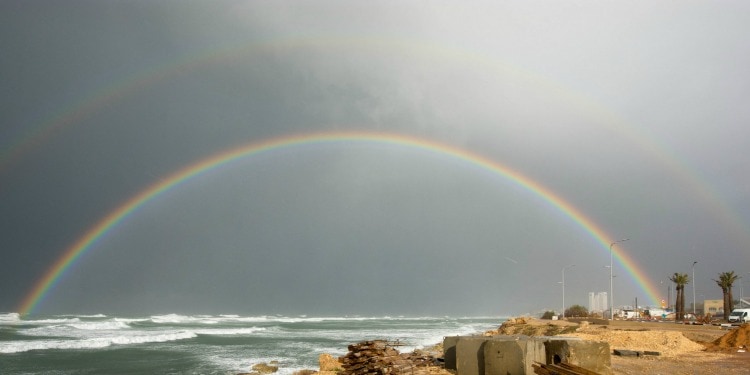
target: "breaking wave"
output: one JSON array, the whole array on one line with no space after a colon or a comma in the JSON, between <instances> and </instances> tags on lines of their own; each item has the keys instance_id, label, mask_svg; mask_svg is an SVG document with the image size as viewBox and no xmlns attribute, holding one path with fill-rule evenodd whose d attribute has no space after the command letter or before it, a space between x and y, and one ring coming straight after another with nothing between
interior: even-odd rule
<instances>
[{"instance_id":1,"label":"breaking wave","mask_svg":"<svg viewBox=\"0 0 750 375\"><path fill-rule=\"evenodd\" d=\"M176 332L172 333L145 335L134 335L107 337L100 337L76 340L40 340L5 342L0 342L0 353L16 353L34 350L65 349L91 349L102 348L114 345L121 345L151 343L173 341L193 338L197 336L195 332Z\"/></svg>"}]
</instances>

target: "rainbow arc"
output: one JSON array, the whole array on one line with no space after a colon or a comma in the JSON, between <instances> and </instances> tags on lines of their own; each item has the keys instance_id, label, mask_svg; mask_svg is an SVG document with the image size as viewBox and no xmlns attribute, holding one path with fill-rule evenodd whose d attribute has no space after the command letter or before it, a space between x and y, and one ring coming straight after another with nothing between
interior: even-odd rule
<instances>
[{"instance_id":1,"label":"rainbow arc","mask_svg":"<svg viewBox=\"0 0 750 375\"><path fill-rule=\"evenodd\" d=\"M161 179L124 202L92 226L70 246L63 253L36 283L20 304L18 311L22 314L34 313L39 306L82 256L95 248L96 243L126 218L134 214L138 209L174 188L200 175L235 161L283 148L293 148L308 144L373 143L416 149L449 157L500 176L536 196L541 198L552 208L571 220L597 242L600 251L610 252L610 245L613 238L602 228L578 209L551 190L517 171L481 155L446 144L400 134L363 132L322 132L287 136L251 143L215 154L191 164ZM646 298L651 305L657 305L661 299L653 283L621 246L614 246L612 254L645 294Z\"/></svg>"}]
</instances>

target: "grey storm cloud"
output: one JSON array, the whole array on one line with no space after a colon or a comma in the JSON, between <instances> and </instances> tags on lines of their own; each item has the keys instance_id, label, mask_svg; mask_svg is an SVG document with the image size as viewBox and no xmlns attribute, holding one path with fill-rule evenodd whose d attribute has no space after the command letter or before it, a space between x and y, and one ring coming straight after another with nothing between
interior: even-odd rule
<instances>
[{"instance_id":1,"label":"grey storm cloud","mask_svg":"<svg viewBox=\"0 0 750 375\"><path fill-rule=\"evenodd\" d=\"M2 246L0 311L14 311L58 258L97 223L137 194L180 169L232 148L299 134L354 132L412 137L461 149L513 170L560 197L612 238L598 239L574 217L509 178L456 157L405 145L359 142L288 146L245 158L185 181L142 205L95 242L57 282L37 308L37 312L165 312L345 314L496 314L529 312L559 307L561 267L576 264L566 273L566 303L586 305L588 292L609 291L608 241L631 238L615 248L632 260L635 271L619 264L614 268L616 305L666 298L671 273L688 273L697 260L695 287L699 298L718 298L722 293L712 280L724 271L750 272L748 223L750 207L746 161L750 48L746 44L748 4L698 1L646 3L515 1L493 2L228 2L72 2L7 2L0 5L0 99L0 201Z\"/></svg>"}]
</instances>

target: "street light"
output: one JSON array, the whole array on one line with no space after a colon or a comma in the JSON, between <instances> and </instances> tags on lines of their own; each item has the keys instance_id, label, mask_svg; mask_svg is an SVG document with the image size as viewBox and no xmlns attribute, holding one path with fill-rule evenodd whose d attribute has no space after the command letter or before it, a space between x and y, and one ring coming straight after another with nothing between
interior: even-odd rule
<instances>
[{"instance_id":1,"label":"street light","mask_svg":"<svg viewBox=\"0 0 750 375\"><path fill-rule=\"evenodd\" d=\"M613 251L612 249L615 244L629 240L629 238L625 238L617 241L612 242L610 245L610 300L611 298L610 306L611 320L614 320L614 306L613 283Z\"/></svg>"},{"instance_id":2,"label":"street light","mask_svg":"<svg viewBox=\"0 0 750 375\"><path fill-rule=\"evenodd\" d=\"M575 264L572 264L562 268L562 317L564 320L565 316L565 269L568 268L575 266Z\"/></svg>"},{"instance_id":3,"label":"street light","mask_svg":"<svg viewBox=\"0 0 750 375\"><path fill-rule=\"evenodd\" d=\"M692 267L692 271L693 291L693 317L697 316L696 315L696 305L695 282L695 265L699 262L695 261L694 260Z\"/></svg>"}]
</instances>

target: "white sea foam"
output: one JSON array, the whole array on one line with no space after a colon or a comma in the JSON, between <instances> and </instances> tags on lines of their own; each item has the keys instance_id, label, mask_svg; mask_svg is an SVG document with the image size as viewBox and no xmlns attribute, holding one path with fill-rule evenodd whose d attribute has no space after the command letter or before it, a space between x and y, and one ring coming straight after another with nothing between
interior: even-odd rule
<instances>
[{"instance_id":1,"label":"white sea foam","mask_svg":"<svg viewBox=\"0 0 750 375\"><path fill-rule=\"evenodd\" d=\"M173 324L189 322L195 321L197 319L182 315L174 314L167 314L165 315L155 315L150 317L150 320L155 323L169 324Z\"/></svg>"},{"instance_id":2,"label":"white sea foam","mask_svg":"<svg viewBox=\"0 0 750 375\"><path fill-rule=\"evenodd\" d=\"M21 322L20 314L16 313L1 313L0 316L0 325L5 324L17 324Z\"/></svg>"},{"instance_id":3,"label":"white sea foam","mask_svg":"<svg viewBox=\"0 0 750 375\"><path fill-rule=\"evenodd\" d=\"M48 325L20 330L17 333L28 336L35 336L39 337L48 336L60 337L83 338L98 336L120 334L132 328L125 323L113 321L107 321L103 322L83 322L67 324Z\"/></svg>"},{"instance_id":4,"label":"white sea foam","mask_svg":"<svg viewBox=\"0 0 750 375\"><path fill-rule=\"evenodd\" d=\"M81 315L77 314L64 314L58 316L64 317L68 317L87 318L105 318L108 317L104 314L90 314L86 315L86 314Z\"/></svg>"},{"instance_id":5,"label":"white sea foam","mask_svg":"<svg viewBox=\"0 0 750 375\"><path fill-rule=\"evenodd\" d=\"M217 324L225 318L208 315L189 316L174 314L167 314L165 315L159 315L151 316L150 319L153 323L162 324Z\"/></svg>"},{"instance_id":6,"label":"white sea foam","mask_svg":"<svg viewBox=\"0 0 750 375\"><path fill-rule=\"evenodd\" d=\"M70 324L68 325L77 329L86 330L114 330L127 329L132 328L125 322L124 322L114 320L112 321L83 322Z\"/></svg>"},{"instance_id":7,"label":"white sea foam","mask_svg":"<svg viewBox=\"0 0 750 375\"><path fill-rule=\"evenodd\" d=\"M265 328L253 327L249 328L224 328L195 330L195 334L208 335L246 335L255 333L260 331L264 331Z\"/></svg>"},{"instance_id":8,"label":"white sea foam","mask_svg":"<svg viewBox=\"0 0 750 375\"><path fill-rule=\"evenodd\" d=\"M134 335L106 337L101 337L73 340L40 340L26 341L0 342L0 353L16 353L34 350L67 349L89 349L102 348L114 345L125 345L162 342L181 340L192 338L197 336L194 332L184 331L154 334Z\"/></svg>"},{"instance_id":9,"label":"white sea foam","mask_svg":"<svg viewBox=\"0 0 750 375\"><path fill-rule=\"evenodd\" d=\"M78 318L66 318L62 319L50 319L28 320L24 320L24 323L35 324L52 324L75 323L80 322L82 321Z\"/></svg>"},{"instance_id":10,"label":"white sea foam","mask_svg":"<svg viewBox=\"0 0 750 375\"><path fill-rule=\"evenodd\" d=\"M113 321L125 323L142 322L148 321L151 319L145 318L114 318Z\"/></svg>"},{"instance_id":11,"label":"white sea foam","mask_svg":"<svg viewBox=\"0 0 750 375\"><path fill-rule=\"evenodd\" d=\"M226 322L257 323L305 323L363 321L429 321L450 319L451 318L421 317L393 317L389 316L379 317L345 316L335 317L310 317L303 315L294 317L274 315L274 316L263 315L257 316L242 316L234 314L210 315L199 315L191 316L176 314L165 314L163 315L154 315L146 319L158 324L216 324ZM133 321L139 321L135 319Z\"/></svg>"}]
</instances>

